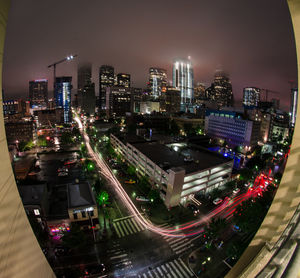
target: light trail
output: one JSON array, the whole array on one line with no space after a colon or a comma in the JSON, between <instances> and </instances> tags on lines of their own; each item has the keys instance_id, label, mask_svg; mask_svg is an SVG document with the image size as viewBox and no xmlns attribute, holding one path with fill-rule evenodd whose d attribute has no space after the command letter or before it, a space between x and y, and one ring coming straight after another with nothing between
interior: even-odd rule
<instances>
[{"instance_id":1,"label":"light trail","mask_svg":"<svg viewBox=\"0 0 300 278\"><path fill-rule=\"evenodd\" d=\"M231 215L236 208L235 207L242 202L250 197L255 195L255 189L250 194L248 190L248 192L240 195L231 200L227 199L219 206L204 217L202 219L179 225L178 228L167 229L159 227L154 225L140 213L117 178L115 176L99 152L93 150L90 144L90 140L88 136L84 130L81 121L77 115L74 119L78 124L79 128L83 135L86 145L89 154L96 163L100 169L103 176L109 181L132 215L134 215L137 221L143 226L151 231L164 236L175 237L187 237L197 235L203 233L203 227L198 227L208 222L212 218L219 214L224 213L224 218L229 215ZM189 230L193 228L196 230L189 233L183 233L184 230Z\"/></svg>"}]
</instances>

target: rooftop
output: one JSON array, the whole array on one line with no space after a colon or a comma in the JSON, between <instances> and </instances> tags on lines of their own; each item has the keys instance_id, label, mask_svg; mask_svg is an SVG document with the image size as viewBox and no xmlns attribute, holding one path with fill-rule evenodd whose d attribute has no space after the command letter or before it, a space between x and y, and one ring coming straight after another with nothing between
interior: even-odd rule
<instances>
[{"instance_id":1,"label":"rooftop","mask_svg":"<svg viewBox=\"0 0 300 278\"><path fill-rule=\"evenodd\" d=\"M71 208L81 207L88 206L92 206L96 204L95 200L92 194L90 185L87 183L83 183L79 184L68 184L68 207Z\"/></svg>"},{"instance_id":2,"label":"rooftop","mask_svg":"<svg viewBox=\"0 0 300 278\"><path fill-rule=\"evenodd\" d=\"M206 150L201 150L193 148L190 148L184 145L180 148L180 143L172 144L168 146L154 142L149 142L145 143L136 143L132 145L136 148L156 164L165 170L178 167L185 169L186 173L187 174L199 171L217 166L217 165L225 163L230 161L230 159L224 157ZM185 158L192 158L191 161L185 161Z\"/></svg>"},{"instance_id":3,"label":"rooftop","mask_svg":"<svg viewBox=\"0 0 300 278\"><path fill-rule=\"evenodd\" d=\"M44 194L46 194L46 184L40 184L36 185L26 185L18 186L19 192L22 199L23 204L26 205L37 205L41 204Z\"/></svg>"}]
</instances>

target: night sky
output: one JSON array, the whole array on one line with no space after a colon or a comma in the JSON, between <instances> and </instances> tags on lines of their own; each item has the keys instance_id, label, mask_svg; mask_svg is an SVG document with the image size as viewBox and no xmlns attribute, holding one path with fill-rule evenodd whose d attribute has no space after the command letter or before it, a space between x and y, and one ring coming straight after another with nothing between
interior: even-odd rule
<instances>
[{"instance_id":1,"label":"night sky","mask_svg":"<svg viewBox=\"0 0 300 278\"><path fill-rule=\"evenodd\" d=\"M57 75L73 75L74 90L77 86L77 63L89 61L93 63L93 80L96 84L96 91L98 95L98 73L100 64L114 65L116 73L121 72L131 73L132 85L138 87L145 87L148 77L148 67L155 66L167 69L168 79L172 79L172 62L174 58L190 56L194 67L194 77L196 82L202 82L209 85L212 81L215 68L221 64L229 74L232 81L234 97L240 100L244 86L254 86L281 92L281 105L286 109L289 105L290 80L296 80L297 74L295 45L290 17L286 1L278 0L155 0L148 1L134 0L12 0L8 24L4 56L3 83L6 100L15 97L28 97L28 80L44 78L49 79L49 90L52 90L53 82L52 78L53 72L46 66L70 54L79 54L78 59L57 66Z\"/></svg>"}]
</instances>

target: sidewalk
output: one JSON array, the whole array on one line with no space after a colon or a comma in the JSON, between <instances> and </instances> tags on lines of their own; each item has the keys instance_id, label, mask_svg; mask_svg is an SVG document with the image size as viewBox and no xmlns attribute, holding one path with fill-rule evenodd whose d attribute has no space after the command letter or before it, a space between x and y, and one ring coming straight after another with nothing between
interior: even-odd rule
<instances>
[{"instance_id":1,"label":"sidewalk","mask_svg":"<svg viewBox=\"0 0 300 278\"><path fill-rule=\"evenodd\" d=\"M223 261L226 257L225 248L223 247L219 249L212 247L209 249L207 249L204 244L203 246L195 250L186 257L185 261L188 266L193 272L197 276L206 278L217 277L224 277L225 275L230 269Z\"/></svg>"}]
</instances>

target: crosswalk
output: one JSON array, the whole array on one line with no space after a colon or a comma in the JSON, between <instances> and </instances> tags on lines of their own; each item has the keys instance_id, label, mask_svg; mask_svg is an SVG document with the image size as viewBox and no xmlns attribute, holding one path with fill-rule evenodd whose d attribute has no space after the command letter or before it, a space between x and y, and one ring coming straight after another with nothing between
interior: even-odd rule
<instances>
[{"instance_id":1,"label":"crosswalk","mask_svg":"<svg viewBox=\"0 0 300 278\"><path fill-rule=\"evenodd\" d=\"M163 236L164 240L166 240L168 243L170 247L176 255L181 255L194 247L194 241L201 237L201 235L199 235L192 237L185 237L184 233L177 233L179 234L176 234L180 236L176 237ZM172 227L168 224L164 224L159 227L165 228L169 228Z\"/></svg>"},{"instance_id":2,"label":"crosswalk","mask_svg":"<svg viewBox=\"0 0 300 278\"><path fill-rule=\"evenodd\" d=\"M146 229L145 228L143 225L142 225L136 220L134 215L130 215L132 216L122 217L124 218L115 219L113 222L113 226L115 230L118 237L119 238L120 238L133 234L140 232Z\"/></svg>"},{"instance_id":3,"label":"crosswalk","mask_svg":"<svg viewBox=\"0 0 300 278\"><path fill-rule=\"evenodd\" d=\"M145 272L138 275L138 278L184 278L195 277L195 276L192 272L182 260L180 257L179 259L175 259L171 261L167 262L164 263L150 270Z\"/></svg>"},{"instance_id":4,"label":"crosswalk","mask_svg":"<svg viewBox=\"0 0 300 278\"><path fill-rule=\"evenodd\" d=\"M128 257L128 255L125 250L121 247L119 243L115 242L114 242L112 248L108 250L108 254L110 262L110 264L115 271L122 273L126 273L128 272L133 268L131 260Z\"/></svg>"}]
</instances>

